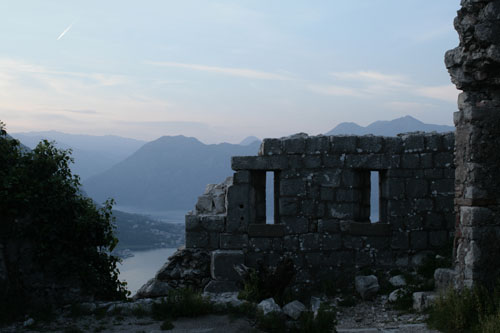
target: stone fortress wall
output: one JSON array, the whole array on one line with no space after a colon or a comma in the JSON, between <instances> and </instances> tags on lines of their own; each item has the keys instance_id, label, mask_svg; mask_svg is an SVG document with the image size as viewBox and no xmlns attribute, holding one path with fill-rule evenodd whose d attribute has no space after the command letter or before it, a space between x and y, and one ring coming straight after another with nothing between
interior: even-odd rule
<instances>
[{"instance_id":1,"label":"stone fortress wall","mask_svg":"<svg viewBox=\"0 0 500 333\"><path fill-rule=\"evenodd\" d=\"M210 185L198 201L195 211L186 215L186 249L208 251L211 257L210 266L211 280L205 288L206 291L228 291L236 289L237 274L233 266L240 263L255 268L260 262L267 266L276 266L281 259L288 256L293 262L297 273L293 284L306 287L312 282L338 278L342 274L366 267L385 268L406 268L417 265L425 255L444 246L454 236L454 137L453 133L439 134L410 133L396 137L362 136L320 136L312 137L302 134L280 139L265 139L257 156L232 157L232 166L235 174L220 185ZM379 186L379 220L376 224L370 221L370 186ZM274 173L274 202L266 202L266 174ZM274 223L269 224L270 217L266 217L266 205L274 205ZM370 184L370 174L373 170L379 173L379 184Z\"/></svg>"}]
</instances>

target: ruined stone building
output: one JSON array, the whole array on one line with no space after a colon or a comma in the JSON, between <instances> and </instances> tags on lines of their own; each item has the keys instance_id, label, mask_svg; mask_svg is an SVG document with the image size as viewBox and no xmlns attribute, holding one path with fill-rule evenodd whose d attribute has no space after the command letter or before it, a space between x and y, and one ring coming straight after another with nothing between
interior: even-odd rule
<instances>
[{"instance_id":1,"label":"ruined stone building","mask_svg":"<svg viewBox=\"0 0 500 333\"><path fill-rule=\"evenodd\" d=\"M199 199L194 212L186 216L186 248L207 251L210 255L210 280L204 289L208 291L227 291L236 289L237 273L232 267L238 263L257 268L259 260L266 266L275 266L285 257L292 259L297 273L293 282L295 286L308 289L320 281L336 279L347 273L351 274L364 267L391 268L407 268L418 264L425 255L444 246L453 236L455 220L453 214L454 180L454 167L453 163L454 133L440 134L413 133L396 137L358 136L320 136L312 137L302 134L280 139L264 139L258 156L232 157L232 167L236 173L224 183L216 186L209 185L206 192ZM370 221L370 195L372 186L379 186L379 221ZM266 177L273 174L273 201L266 200ZM379 184L370 184L370 172L378 172ZM274 205L274 217L266 217L266 205Z\"/></svg>"}]
</instances>

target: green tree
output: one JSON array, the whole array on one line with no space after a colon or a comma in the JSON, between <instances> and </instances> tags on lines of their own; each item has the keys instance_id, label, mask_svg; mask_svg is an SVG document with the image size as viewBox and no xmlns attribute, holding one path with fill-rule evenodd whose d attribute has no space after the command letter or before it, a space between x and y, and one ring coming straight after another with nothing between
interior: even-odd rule
<instances>
[{"instance_id":1,"label":"green tree","mask_svg":"<svg viewBox=\"0 0 500 333\"><path fill-rule=\"evenodd\" d=\"M0 244L26 242L32 246L33 261L45 277L49 276L63 282L74 281L84 294L100 299L124 299L128 293L123 282L119 282L117 264L120 259L110 254L118 241L114 234L114 227L111 211L113 200L107 201L102 208L97 208L91 199L83 195L80 189L81 184L78 176L72 174L69 166L72 161L70 150L62 150L55 148L53 144L47 141L41 141L33 151L24 150L19 142L7 136L4 123L0 121ZM22 276L12 265L7 267L10 293L17 296L30 286L23 285ZM3 251L9 251L7 246Z\"/></svg>"}]
</instances>

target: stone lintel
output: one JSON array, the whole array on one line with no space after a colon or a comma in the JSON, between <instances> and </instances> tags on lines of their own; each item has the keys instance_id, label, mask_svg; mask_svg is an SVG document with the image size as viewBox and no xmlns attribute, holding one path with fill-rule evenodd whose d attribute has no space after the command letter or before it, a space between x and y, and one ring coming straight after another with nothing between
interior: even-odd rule
<instances>
[{"instance_id":1,"label":"stone lintel","mask_svg":"<svg viewBox=\"0 0 500 333\"><path fill-rule=\"evenodd\" d=\"M266 170L270 171L275 170L282 170L287 168L287 164L288 162L285 156L279 155L281 156L235 156L231 158L231 165L232 169L236 171L243 170Z\"/></svg>"},{"instance_id":2,"label":"stone lintel","mask_svg":"<svg viewBox=\"0 0 500 333\"><path fill-rule=\"evenodd\" d=\"M391 225L386 223L367 223L353 222L349 222L349 234L353 235L366 236L387 236L391 234Z\"/></svg>"}]
</instances>

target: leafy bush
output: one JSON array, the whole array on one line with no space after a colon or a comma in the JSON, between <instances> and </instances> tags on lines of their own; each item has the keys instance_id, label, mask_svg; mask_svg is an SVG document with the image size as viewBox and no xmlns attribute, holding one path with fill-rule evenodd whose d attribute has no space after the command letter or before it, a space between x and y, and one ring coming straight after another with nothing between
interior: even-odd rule
<instances>
[{"instance_id":1,"label":"leafy bush","mask_svg":"<svg viewBox=\"0 0 500 333\"><path fill-rule=\"evenodd\" d=\"M334 308L325 304L321 304L321 305L315 318L313 312L306 312L302 313L299 321L298 326L295 330L296 332L307 333L324 333L333 332L337 322L336 317L336 312Z\"/></svg>"},{"instance_id":2,"label":"leafy bush","mask_svg":"<svg viewBox=\"0 0 500 333\"><path fill-rule=\"evenodd\" d=\"M450 288L446 293L440 296L431 310L428 321L429 326L444 332L498 332L495 328L500 327L500 284L493 290L489 290L481 286L477 286L471 289L465 288L459 291Z\"/></svg>"},{"instance_id":3,"label":"leafy bush","mask_svg":"<svg viewBox=\"0 0 500 333\"><path fill-rule=\"evenodd\" d=\"M109 254L119 241L113 235L114 227L111 213L112 201L106 202L103 207L98 209L91 199L84 196L80 190L79 177L72 174L69 165L72 161L69 150L59 150L47 141L41 141L33 151L23 149L18 141L7 137L4 124L0 121L0 213L2 217L0 221L0 243L19 244L29 244L29 248L34 264L33 271L50 280L56 280L62 284L75 283L69 287L79 287L83 294L91 295L99 299L124 299L128 293L124 284L118 280L117 258ZM12 304L17 304L24 309L30 296L26 294L30 287L22 279L19 270L22 263L15 263L7 261L8 285L1 288L0 293L4 293L5 309L13 311Z\"/></svg>"}]
</instances>

